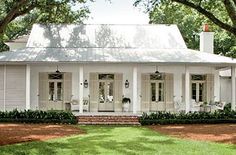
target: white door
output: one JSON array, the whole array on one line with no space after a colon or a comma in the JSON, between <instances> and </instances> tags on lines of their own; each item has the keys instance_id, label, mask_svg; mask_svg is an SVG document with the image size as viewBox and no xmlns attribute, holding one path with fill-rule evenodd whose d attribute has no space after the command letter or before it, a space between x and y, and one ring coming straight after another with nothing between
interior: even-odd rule
<instances>
[{"instance_id":1,"label":"white door","mask_svg":"<svg viewBox=\"0 0 236 155\"><path fill-rule=\"evenodd\" d=\"M157 80L159 81L151 81L151 94L150 98L151 96L150 102L151 100L150 105L150 111L164 111L165 109L165 100L164 81L160 80L161 81Z\"/></svg>"},{"instance_id":2,"label":"white door","mask_svg":"<svg viewBox=\"0 0 236 155\"><path fill-rule=\"evenodd\" d=\"M114 111L114 80L99 80L99 100L98 111Z\"/></svg>"},{"instance_id":3,"label":"white door","mask_svg":"<svg viewBox=\"0 0 236 155\"><path fill-rule=\"evenodd\" d=\"M62 110L63 108L63 81L61 80L49 80L48 84L49 90L49 101L47 107L50 111L50 109L57 110Z\"/></svg>"}]
</instances>

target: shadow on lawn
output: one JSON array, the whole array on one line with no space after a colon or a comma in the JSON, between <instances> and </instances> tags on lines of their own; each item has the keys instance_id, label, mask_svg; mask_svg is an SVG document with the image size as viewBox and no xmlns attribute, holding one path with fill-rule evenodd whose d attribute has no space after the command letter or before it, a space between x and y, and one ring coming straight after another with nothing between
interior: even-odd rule
<instances>
[{"instance_id":1,"label":"shadow on lawn","mask_svg":"<svg viewBox=\"0 0 236 155\"><path fill-rule=\"evenodd\" d=\"M48 154L52 155L57 154L80 154L78 153L87 154L98 154L102 153L107 152L126 154L137 154L137 152L148 151L153 152L159 148L153 148L149 146L154 144L165 145L171 145L175 143L172 139L153 139L153 135L145 135L145 132L141 132L140 131L141 135L132 135L130 138L128 132L127 134L121 133L121 137L113 132L117 131L113 127L109 128L96 127L95 129L91 128L88 130L88 134L78 136L74 136L63 139L59 139L50 141L46 141L26 143L16 145L8 147L8 146L1 148L1 154L9 154L7 153L20 155L29 154L33 154L37 155Z\"/></svg>"}]
</instances>

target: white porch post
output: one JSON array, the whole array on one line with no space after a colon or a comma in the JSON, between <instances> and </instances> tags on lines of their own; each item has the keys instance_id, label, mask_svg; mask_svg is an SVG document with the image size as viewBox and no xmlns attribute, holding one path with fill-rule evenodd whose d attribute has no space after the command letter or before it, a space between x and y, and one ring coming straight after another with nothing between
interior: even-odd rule
<instances>
[{"instance_id":1,"label":"white porch post","mask_svg":"<svg viewBox=\"0 0 236 155\"><path fill-rule=\"evenodd\" d=\"M4 79L3 83L4 81L3 90L3 103L4 101L3 105L4 103L3 107L4 105L3 110L5 113L6 109L6 65L4 65Z\"/></svg>"},{"instance_id":2,"label":"white porch post","mask_svg":"<svg viewBox=\"0 0 236 155\"><path fill-rule=\"evenodd\" d=\"M231 69L231 82L232 86L231 84L232 89L230 90L232 90L231 95L231 109L234 110L235 110L235 94L236 96L235 91L235 67L232 66Z\"/></svg>"},{"instance_id":3,"label":"white porch post","mask_svg":"<svg viewBox=\"0 0 236 155\"><path fill-rule=\"evenodd\" d=\"M30 108L30 65L27 64L26 67L26 110L29 110Z\"/></svg>"},{"instance_id":4,"label":"white porch post","mask_svg":"<svg viewBox=\"0 0 236 155\"><path fill-rule=\"evenodd\" d=\"M137 66L134 66L133 69L133 113L137 113L137 108L138 96L138 92L137 87L138 81Z\"/></svg>"},{"instance_id":5,"label":"white porch post","mask_svg":"<svg viewBox=\"0 0 236 155\"><path fill-rule=\"evenodd\" d=\"M215 102L219 102L220 100L220 82L219 71L217 70L215 70L214 79L214 100Z\"/></svg>"},{"instance_id":6,"label":"white porch post","mask_svg":"<svg viewBox=\"0 0 236 155\"><path fill-rule=\"evenodd\" d=\"M186 113L190 111L190 79L189 68L187 67L185 67L185 107Z\"/></svg>"},{"instance_id":7,"label":"white porch post","mask_svg":"<svg viewBox=\"0 0 236 155\"><path fill-rule=\"evenodd\" d=\"M80 111L78 112L83 113L83 66L79 66L79 103Z\"/></svg>"}]
</instances>

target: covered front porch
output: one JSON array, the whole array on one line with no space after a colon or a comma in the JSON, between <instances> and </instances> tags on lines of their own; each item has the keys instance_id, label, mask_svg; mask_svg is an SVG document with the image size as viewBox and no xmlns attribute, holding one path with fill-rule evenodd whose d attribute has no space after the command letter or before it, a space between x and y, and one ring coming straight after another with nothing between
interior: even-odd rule
<instances>
[{"instance_id":1,"label":"covered front porch","mask_svg":"<svg viewBox=\"0 0 236 155\"><path fill-rule=\"evenodd\" d=\"M30 109L51 110L66 110L70 109L75 113L81 115L95 115L99 114L120 115L127 115L140 114L144 112L166 111L175 112L183 111L187 112L201 110L195 107L196 103L199 104L217 102L221 101L220 92L220 83L219 70L226 66L221 67L212 65L206 66L198 65L200 66L183 64L177 65L170 65L153 63L149 64L89 64L67 64L57 63L55 64L40 65L34 64L28 65L27 69L30 73L30 102ZM235 78L232 78L232 91L228 93L235 94ZM124 103L121 101L125 98L130 99L130 103ZM235 75L235 70L232 66L232 75ZM235 103L235 97L232 97L232 103Z\"/></svg>"}]
</instances>

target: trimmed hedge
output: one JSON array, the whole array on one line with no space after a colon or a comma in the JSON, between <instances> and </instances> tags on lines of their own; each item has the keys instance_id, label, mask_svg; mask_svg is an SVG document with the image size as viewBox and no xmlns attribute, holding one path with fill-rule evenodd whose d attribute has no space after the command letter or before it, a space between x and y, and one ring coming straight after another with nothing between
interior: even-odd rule
<instances>
[{"instance_id":1,"label":"trimmed hedge","mask_svg":"<svg viewBox=\"0 0 236 155\"><path fill-rule=\"evenodd\" d=\"M71 112L65 111L52 111L54 110L49 111L45 111L35 110L36 111L31 110L19 111L16 109L12 111L2 112L0 112L0 122L12 122L31 123L54 123L71 124L75 124L77 123L77 119L76 118Z\"/></svg>"},{"instance_id":2,"label":"trimmed hedge","mask_svg":"<svg viewBox=\"0 0 236 155\"><path fill-rule=\"evenodd\" d=\"M183 113L178 113L162 112L158 112L147 114L148 113L143 113L143 114L139 119L140 123L143 125L163 124L194 124L198 123L203 124L207 124L226 123L236 123L236 111L217 111L213 113L207 112L203 112Z\"/></svg>"}]
</instances>

